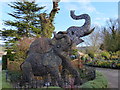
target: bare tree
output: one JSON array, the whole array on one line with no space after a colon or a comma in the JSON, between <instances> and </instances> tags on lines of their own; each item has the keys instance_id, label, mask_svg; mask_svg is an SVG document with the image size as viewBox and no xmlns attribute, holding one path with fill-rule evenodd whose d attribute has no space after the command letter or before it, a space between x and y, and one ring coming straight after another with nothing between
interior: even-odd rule
<instances>
[{"instance_id":1,"label":"bare tree","mask_svg":"<svg viewBox=\"0 0 120 90\"><path fill-rule=\"evenodd\" d=\"M87 38L86 36L85 43L86 47L87 45L87 51L91 51L95 53L96 52L99 50L101 43L101 36L100 27L97 27L96 25L95 29L96 29L92 34L91 32L91 36L90 34Z\"/></svg>"},{"instance_id":2,"label":"bare tree","mask_svg":"<svg viewBox=\"0 0 120 90\"><path fill-rule=\"evenodd\" d=\"M104 49L108 51L112 51L112 52L120 50L120 46L119 48L120 44L120 29L118 27L119 25L118 24L119 20L117 19L110 19L105 23L107 24L106 27L103 28L103 30L102 34L103 40L102 49Z\"/></svg>"}]
</instances>

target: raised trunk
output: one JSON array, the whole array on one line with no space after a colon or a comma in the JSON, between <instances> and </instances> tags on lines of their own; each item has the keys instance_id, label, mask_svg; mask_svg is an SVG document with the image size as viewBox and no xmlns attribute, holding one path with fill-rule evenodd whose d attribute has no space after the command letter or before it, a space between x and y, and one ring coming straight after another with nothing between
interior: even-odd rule
<instances>
[{"instance_id":1,"label":"raised trunk","mask_svg":"<svg viewBox=\"0 0 120 90\"><path fill-rule=\"evenodd\" d=\"M70 16L74 19L76 20L85 19L85 23L84 24L81 28L84 28L85 30L89 29L88 30L90 29L91 21L90 16L87 14L83 14L76 16L74 12L76 11L70 11ZM85 32L85 31L84 30L84 32Z\"/></svg>"},{"instance_id":2,"label":"raised trunk","mask_svg":"<svg viewBox=\"0 0 120 90\"><path fill-rule=\"evenodd\" d=\"M73 19L77 20L81 19L85 19L85 21L84 25L80 27L74 26L69 27L67 30L67 32L70 37L77 45L82 42L83 42L83 40L79 38L87 35L89 35L92 31L93 33L94 28L91 30L90 31L91 20L89 15L88 14L84 14L77 16L73 13L76 11L71 11L70 14Z\"/></svg>"}]
</instances>

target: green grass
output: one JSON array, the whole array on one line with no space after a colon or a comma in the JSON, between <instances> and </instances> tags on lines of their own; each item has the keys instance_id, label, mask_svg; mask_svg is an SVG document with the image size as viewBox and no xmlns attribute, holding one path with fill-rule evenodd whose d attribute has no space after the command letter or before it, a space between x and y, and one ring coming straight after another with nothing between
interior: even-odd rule
<instances>
[{"instance_id":1,"label":"green grass","mask_svg":"<svg viewBox=\"0 0 120 90\"><path fill-rule=\"evenodd\" d=\"M0 88L12 88L12 85L8 82L6 82L5 73L5 71L2 71L0 74L1 80L0 81L1 85L0 83Z\"/></svg>"},{"instance_id":2,"label":"green grass","mask_svg":"<svg viewBox=\"0 0 120 90\"><path fill-rule=\"evenodd\" d=\"M0 71L0 90L2 89L2 71Z\"/></svg>"}]
</instances>

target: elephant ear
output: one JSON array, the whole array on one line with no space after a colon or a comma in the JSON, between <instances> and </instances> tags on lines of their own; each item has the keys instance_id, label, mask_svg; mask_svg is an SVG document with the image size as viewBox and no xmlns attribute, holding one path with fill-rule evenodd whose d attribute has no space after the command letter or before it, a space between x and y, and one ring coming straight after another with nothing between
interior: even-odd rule
<instances>
[{"instance_id":1,"label":"elephant ear","mask_svg":"<svg viewBox=\"0 0 120 90\"><path fill-rule=\"evenodd\" d=\"M41 53L39 54L45 53L51 50L52 46L51 43L51 39L45 38L46 37L43 37L39 38L32 42L31 46L30 44L29 52L34 52Z\"/></svg>"}]
</instances>

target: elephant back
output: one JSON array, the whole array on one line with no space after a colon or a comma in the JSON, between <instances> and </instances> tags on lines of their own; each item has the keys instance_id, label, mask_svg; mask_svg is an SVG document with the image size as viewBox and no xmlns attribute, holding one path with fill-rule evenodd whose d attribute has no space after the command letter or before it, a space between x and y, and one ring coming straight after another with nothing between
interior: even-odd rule
<instances>
[{"instance_id":1,"label":"elephant back","mask_svg":"<svg viewBox=\"0 0 120 90\"><path fill-rule=\"evenodd\" d=\"M46 37L42 37L40 38L39 38L32 42L32 44L31 44L29 49L29 53L38 53L42 54L48 52L50 49L51 51L52 45L50 45L51 39L45 38Z\"/></svg>"}]
</instances>

